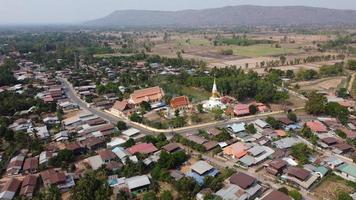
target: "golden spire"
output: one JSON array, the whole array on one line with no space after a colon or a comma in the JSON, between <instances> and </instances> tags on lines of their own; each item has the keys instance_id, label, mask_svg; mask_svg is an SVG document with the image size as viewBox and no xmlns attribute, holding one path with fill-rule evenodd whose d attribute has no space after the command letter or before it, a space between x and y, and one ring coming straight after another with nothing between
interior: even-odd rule
<instances>
[{"instance_id":1,"label":"golden spire","mask_svg":"<svg viewBox=\"0 0 356 200\"><path fill-rule=\"evenodd\" d=\"M220 97L220 95L217 89L216 80L214 77L214 82L212 90L212 98L216 98Z\"/></svg>"}]
</instances>

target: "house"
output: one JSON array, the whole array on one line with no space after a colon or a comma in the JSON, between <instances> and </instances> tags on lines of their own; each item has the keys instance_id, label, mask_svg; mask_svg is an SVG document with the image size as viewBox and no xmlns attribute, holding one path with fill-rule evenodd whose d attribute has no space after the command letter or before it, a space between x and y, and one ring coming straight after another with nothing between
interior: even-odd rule
<instances>
[{"instance_id":1,"label":"house","mask_svg":"<svg viewBox=\"0 0 356 200\"><path fill-rule=\"evenodd\" d=\"M92 151L96 150L100 148L104 148L105 146L105 141L101 139L94 137L90 137L81 142L87 149Z\"/></svg>"},{"instance_id":2,"label":"house","mask_svg":"<svg viewBox=\"0 0 356 200\"><path fill-rule=\"evenodd\" d=\"M111 141L106 144L107 148L111 149L115 149L113 148L118 147L124 144L127 140L119 137L114 137L116 138L112 138Z\"/></svg>"},{"instance_id":3,"label":"house","mask_svg":"<svg viewBox=\"0 0 356 200\"><path fill-rule=\"evenodd\" d=\"M53 141L60 142L66 141L69 140L69 135L67 131L62 131L58 133L53 136Z\"/></svg>"},{"instance_id":4,"label":"house","mask_svg":"<svg viewBox=\"0 0 356 200\"><path fill-rule=\"evenodd\" d=\"M188 140L197 144L203 145L204 143L208 142L208 140L204 138L197 135L187 135L186 137Z\"/></svg>"},{"instance_id":5,"label":"house","mask_svg":"<svg viewBox=\"0 0 356 200\"><path fill-rule=\"evenodd\" d=\"M237 116L245 116L250 114L249 107L249 105L247 104L239 104L235 106L234 109L234 114Z\"/></svg>"},{"instance_id":6,"label":"house","mask_svg":"<svg viewBox=\"0 0 356 200\"><path fill-rule=\"evenodd\" d=\"M38 138L42 139L46 139L49 138L50 134L49 136L49 132L46 126L42 126L40 127L36 127L27 129L27 133L32 134L32 135L35 134Z\"/></svg>"},{"instance_id":7,"label":"house","mask_svg":"<svg viewBox=\"0 0 356 200\"><path fill-rule=\"evenodd\" d=\"M232 175L229 179L229 184L224 187L215 193L218 196L224 199L225 200L246 200L255 199L259 194L262 188L257 182L257 180L249 175L246 174L241 172L239 172Z\"/></svg>"},{"instance_id":8,"label":"house","mask_svg":"<svg viewBox=\"0 0 356 200\"><path fill-rule=\"evenodd\" d=\"M274 150L266 146L261 146L257 145L247 150L247 155L244 156L239 159L239 164L240 162L243 166L248 167L250 166L259 164L264 161L274 153Z\"/></svg>"},{"instance_id":9,"label":"house","mask_svg":"<svg viewBox=\"0 0 356 200\"><path fill-rule=\"evenodd\" d=\"M339 140L334 137L325 137L327 138L323 138L319 140L327 146L325 147L327 147L338 144L339 142Z\"/></svg>"},{"instance_id":10,"label":"house","mask_svg":"<svg viewBox=\"0 0 356 200\"><path fill-rule=\"evenodd\" d=\"M155 152L159 150L151 143L140 143L135 145L134 145L126 150L128 151L128 152L133 155L134 154L138 153L145 154L150 154Z\"/></svg>"},{"instance_id":11,"label":"house","mask_svg":"<svg viewBox=\"0 0 356 200\"><path fill-rule=\"evenodd\" d=\"M259 131L263 131L263 129L270 128L270 125L266 122L264 120L258 119L253 122L253 123L257 130L258 129Z\"/></svg>"},{"instance_id":12,"label":"house","mask_svg":"<svg viewBox=\"0 0 356 200\"><path fill-rule=\"evenodd\" d=\"M138 135L140 132L140 130L134 128L130 128L122 132L122 136L123 135L130 138L130 137L134 137Z\"/></svg>"},{"instance_id":13,"label":"house","mask_svg":"<svg viewBox=\"0 0 356 200\"><path fill-rule=\"evenodd\" d=\"M216 169L205 161L199 160L201 161L198 161L192 165L191 164L190 170L191 171L186 174L189 177L191 177L197 181L200 185L204 184L204 178L207 176L216 176L219 172L220 171Z\"/></svg>"},{"instance_id":14,"label":"house","mask_svg":"<svg viewBox=\"0 0 356 200\"><path fill-rule=\"evenodd\" d=\"M34 192L36 191L37 185L38 176L36 175L27 175L23 180L20 191L20 196L30 199L33 197L34 197Z\"/></svg>"},{"instance_id":15,"label":"house","mask_svg":"<svg viewBox=\"0 0 356 200\"><path fill-rule=\"evenodd\" d=\"M294 122L288 118L286 117L282 117L277 119L284 127L291 125L296 123Z\"/></svg>"},{"instance_id":16,"label":"house","mask_svg":"<svg viewBox=\"0 0 356 200\"><path fill-rule=\"evenodd\" d=\"M116 101L113 106L110 110L111 113L116 116L128 116L134 113L135 109L133 104L130 104L128 100L125 100L121 101Z\"/></svg>"},{"instance_id":17,"label":"house","mask_svg":"<svg viewBox=\"0 0 356 200\"><path fill-rule=\"evenodd\" d=\"M346 163L341 165L336 168L337 171L336 174L347 180L354 182L356 182L356 167L355 165L347 164Z\"/></svg>"},{"instance_id":18,"label":"house","mask_svg":"<svg viewBox=\"0 0 356 200\"><path fill-rule=\"evenodd\" d=\"M52 115L48 116L43 119L43 123L47 125L53 125L60 124L60 122L57 116L53 116Z\"/></svg>"},{"instance_id":19,"label":"house","mask_svg":"<svg viewBox=\"0 0 356 200\"><path fill-rule=\"evenodd\" d=\"M269 163L266 168L266 171L271 174L275 176L280 175L282 174L284 169L287 167L288 163L285 161L281 159L276 159L278 160L274 160Z\"/></svg>"},{"instance_id":20,"label":"house","mask_svg":"<svg viewBox=\"0 0 356 200\"><path fill-rule=\"evenodd\" d=\"M113 175L108 177L108 183L111 187L118 188L122 189L127 188L131 193L136 194L148 191L151 184L151 182L148 176L146 175L136 176L128 178L123 177L119 179L117 175ZM115 194L115 189L114 192Z\"/></svg>"},{"instance_id":21,"label":"house","mask_svg":"<svg viewBox=\"0 0 356 200\"><path fill-rule=\"evenodd\" d=\"M327 127L322 123L319 121L308 121L310 122L306 122L306 126L309 127L312 131L313 132L316 134L325 133L328 131Z\"/></svg>"},{"instance_id":22,"label":"house","mask_svg":"<svg viewBox=\"0 0 356 200\"><path fill-rule=\"evenodd\" d=\"M175 97L171 99L170 104L171 108L174 110L184 110L188 108L190 104L189 99L187 96L178 96L180 97Z\"/></svg>"},{"instance_id":23,"label":"house","mask_svg":"<svg viewBox=\"0 0 356 200\"><path fill-rule=\"evenodd\" d=\"M209 135L213 136L217 136L221 134L221 131L218 129L214 127L212 128L211 128L206 131Z\"/></svg>"},{"instance_id":24,"label":"house","mask_svg":"<svg viewBox=\"0 0 356 200\"><path fill-rule=\"evenodd\" d=\"M9 175L18 175L22 169L23 164L24 162L25 156L20 154L16 156L11 159L7 167L6 172Z\"/></svg>"},{"instance_id":25,"label":"house","mask_svg":"<svg viewBox=\"0 0 356 200\"><path fill-rule=\"evenodd\" d=\"M320 176L316 173L312 173L306 169L293 166L291 166L287 168L287 172L286 175L282 175L282 179L285 179L291 182L300 186L305 189L309 189L316 181L319 177Z\"/></svg>"},{"instance_id":26,"label":"house","mask_svg":"<svg viewBox=\"0 0 356 200\"><path fill-rule=\"evenodd\" d=\"M13 130L14 132L27 131L30 127L31 129L33 125L30 119L27 119L21 118L17 120L8 127L8 128Z\"/></svg>"},{"instance_id":27,"label":"house","mask_svg":"<svg viewBox=\"0 0 356 200\"><path fill-rule=\"evenodd\" d=\"M8 180L7 180L3 186L1 187L0 192L0 199L3 200L12 200L15 196L20 187L21 181L17 179L13 178L12 178Z\"/></svg>"},{"instance_id":28,"label":"house","mask_svg":"<svg viewBox=\"0 0 356 200\"><path fill-rule=\"evenodd\" d=\"M228 146L223 149L223 154L226 156L230 156L236 159L239 159L247 154L247 150L250 148L245 144L240 142L238 142L233 144L229 146Z\"/></svg>"},{"instance_id":29,"label":"house","mask_svg":"<svg viewBox=\"0 0 356 200\"><path fill-rule=\"evenodd\" d=\"M245 125L247 125L243 122L238 124L235 123L231 125L229 125L227 126L227 130L234 134L237 134L245 131Z\"/></svg>"},{"instance_id":30,"label":"house","mask_svg":"<svg viewBox=\"0 0 356 200\"><path fill-rule=\"evenodd\" d=\"M353 147L350 145L346 143L339 143L334 145L333 146L333 152L337 154L343 154L348 153L352 151L353 151Z\"/></svg>"},{"instance_id":31,"label":"house","mask_svg":"<svg viewBox=\"0 0 356 200\"><path fill-rule=\"evenodd\" d=\"M156 86L156 87L147 88L139 90L135 90L130 96L129 103L131 103L137 106L138 105L145 101L151 103L156 103L162 100L165 94L164 95L163 89L159 88L161 87Z\"/></svg>"},{"instance_id":32,"label":"house","mask_svg":"<svg viewBox=\"0 0 356 200\"><path fill-rule=\"evenodd\" d=\"M75 184L73 177L71 175L67 175L63 172L58 170L50 169L40 173L41 177L43 182L46 187L55 186L56 186L61 190L66 190L76 185Z\"/></svg>"},{"instance_id":33,"label":"house","mask_svg":"<svg viewBox=\"0 0 356 200\"><path fill-rule=\"evenodd\" d=\"M128 178L127 177L125 181L129 189L132 193L140 193L144 191L147 191L151 183L151 182L148 176L146 175L142 175L140 176L136 176Z\"/></svg>"},{"instance_id":34,"label":"house","mask_svg":"<svg viewBox=\"0 0 356 200\"><path fill-rule=\"evenodd\" d=\"M65 149L72 151L74 155L78 155L77 156L85 153L86 151L86 149L77 142L73 142L65 144Z\"/></svg>"},{"instance_id":35,"label":"house","mask_svg":"<svg viewBox=\"0 0 356 200\"><path fill-rule=\"evenodd\" d=\"M32 174L37 172L39 164L39 160L38 157L33 157L31 158L27 158L25 161L23 166L23 170L25 173Z\"/></svg>"},{"instance_id":36,"label":"house","mask_svg":"<svg viewBox=\"0 0 356 200\"><path fill-rule=\"evenodd\" d=\"M162 149L166 151L167 152L172 153L182 150L177 143L168 143L168 144L162 147Z\"/></svg>"},{"instance_id":37,"label":"house","mask_svg":"<svg viewBox=\"0 0 356 200\"><path fill-rule=\"evenodd\" d=\"M170 170L169 173L170 171L170 175L173 179L174 178L175 181L178 181L184 177L185 177L184 173L183 173L178 170Z\"/></svg>"},{"instance_id":38,"label":"house","mask_svg":"<svg viewBox=\"0 0 356 200\"><path fill-rule=\"evenodd\" d=\"M273 190L273 191L267 194L266 196L262 197L262 200L291 200L293 199L289 197L289 196L282 192L275 190Z\"/></svg>"},{"instance_id":39,"label":"house","mask_svg":"<svg viewBox=\"0 0 356 200\"><path fill-rule=\"evenodd\" d=\"M329 157L325 158L323 161L322 159L322 164L327 167L333 170L342 165L343 163L344 165L344 161L341 160L335 157Z\"/></svg>"},{"instance_id":40,"label":"house","mask_svg":"<svg viewBox=\"0 0 356 200\"><path fill-rule=\"evenodd\" d=\"M124 163L125 163L126 159L127 157L128 159L131 155L131 154L127 152L124 148L120 147L117 147L113 149L112 152L115 153L118 158Z\"/></svg>"},{"instance_id":41,"label":"house","mask_svg":"<svg viewBox=\"0 0 356 200\"><path fill-rule=\"evenodd\" d=\"M203 145L206 151L209 151L213 149L218 146L218 142L214 141L208 141L203 144Z\"/></svg>"},{"instance_id":42,"label":"house","mask_svg":"<svg viewBox=\"0 0 356 200\"><path fill-rule=\"evenodd\" d=\"M296 144L300 143L301 142L298 138L292 137L288 137L272 142L272 145L276 147L277 148L282 149L286 149L290 148Z\"/></svg>"},{"instance_id":43,"label":"house","mask_svg":"<svg viewBox=\"0 0 356 200\"><path fill-rule=\"evenodd\" d=\"M118 159L117 155L113 152L109 150L101 150L103 151L99 151L98 153L101 158L102 159L104 163L109 163L109 162L118 160Z\"/></svg>"},{"instance_id":44,"label":"house","mask_svg":"<svg viewBox=\"0 0 356 200\"><path fill-rule=\"evenodd\" d=\"M55 156L57 155L50 151L42 151L40 154L39 159L39 163L40 165L45 164L47 164L50 159Z\"/></svg>"}]
</instances>

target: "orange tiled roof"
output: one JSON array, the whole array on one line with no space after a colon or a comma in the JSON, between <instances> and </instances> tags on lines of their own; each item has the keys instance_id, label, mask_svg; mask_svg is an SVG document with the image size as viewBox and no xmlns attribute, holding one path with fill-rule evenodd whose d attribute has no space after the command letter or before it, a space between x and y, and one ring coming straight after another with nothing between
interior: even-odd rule
<instances>
[{"instance_id":1,"label":"orange tiled roof","mask_svg":"<svg viewBox=\"0 0 356 200\"><path fill-rule=\"evenodd\" d=\"M181 96L173 98L172 99L170 102L171 107L175 109L178 108L186 106L190 105L189 104L189 98L186 96Z\"/></svg>"},{"instance_id":2,"label":"orange tiled roof","mask_svg":"<svg viewBox=\"0 0 356 200\"><path fill-rule=\"evenodd\" d=\"M155 87L147 88L139 90L136 90L130 95L132 103L137 104L139 104L143 102L144 101L150 101L161 100L159 99L163 98L164 94L163 90L159 87L157 86Z\"/></svg>"}]
</instances>

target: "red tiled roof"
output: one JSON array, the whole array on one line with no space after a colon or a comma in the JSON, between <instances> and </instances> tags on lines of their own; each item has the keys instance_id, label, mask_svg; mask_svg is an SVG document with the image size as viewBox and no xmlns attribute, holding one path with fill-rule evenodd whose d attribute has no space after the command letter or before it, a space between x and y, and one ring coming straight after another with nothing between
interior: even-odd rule
<instances>
[{"instance_id":1,"label":"red tiled roof","mask_svg":"<svg viewBox=\"0 0 356 200\"><path fill-rule=\"evenodd\" d=\"M250 114L249 107L249 105L247 104L239 104L235 106L234 111L235 115L240 116L242 115L246 115Z\"/></svg>"},{"instance_id":2,"label":"red tiled roof","mask_svg":"<svg viewBox=\"0 0 356 200\"><path fill-rule=\"evenodd\" d=\"M189 105L189 98L186 96L180 96L178 97L172 98L170 102L171 107L175 109L187 106Z\"/></svg>"},{"instance_id":3,"label":"red tiled roof","mask_svg":"<svg viewBox=\"0 0 356 200\"><path fill-rule=\"evenodd\" d=\"M157 87L145 88L147 89L136 90L130 95L131 99L134 104L139 104L143 102L144 101L152 101L161 100L159 99L163 98L164 94L163 90L160 87L156 86Z\"/></svg>"},{"instance_id":4,"label":"red tiled roof","mask_svg":"<svg viewBox=\"0 0 356 200\"><path fill-rule=\"evenodd\" d=\"M130 154L140 153L145 154L149 154L154 152L158 150L152 143L139 143L141 144L137 144L127 149Z\"/></svg>"},{"instance_id":5,"label":"red tiled roof","mask_svg":"<svg viewBox=\"0 0 356 200\"><path fill-rule=\"evenodd\" d=\"M306 125L307 126L314 132L318 133L327 132L327 127L319 121L309 121L311 122L307 122Z\"/></svg>"}]
</instances>

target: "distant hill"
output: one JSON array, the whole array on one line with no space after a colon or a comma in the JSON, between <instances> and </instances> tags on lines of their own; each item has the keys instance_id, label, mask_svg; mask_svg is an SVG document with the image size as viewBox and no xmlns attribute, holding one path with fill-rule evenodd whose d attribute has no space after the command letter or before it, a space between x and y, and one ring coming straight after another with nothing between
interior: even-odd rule
<instances>
[{"instance_id":1,"label":"distant hill","mask_svg":"<svg viewBox=\"0 0 356 200\"><path fill-rule=\"evenodd\" d=\"M298 6L285 6L281 7L273 6L257 6L243 5L241 6L231 6L219 8L199 10L165 11L130 10L116 11L105 17L87 22L84 24L91 26L105 26L109 27L114 26L218 26L241 25L337 25L341 24L352 25L356 24L356 10L342 10L321 8Z\"/></svg>"}]
</instances>

